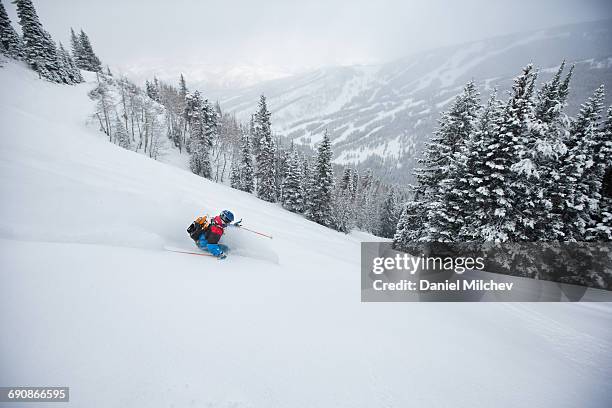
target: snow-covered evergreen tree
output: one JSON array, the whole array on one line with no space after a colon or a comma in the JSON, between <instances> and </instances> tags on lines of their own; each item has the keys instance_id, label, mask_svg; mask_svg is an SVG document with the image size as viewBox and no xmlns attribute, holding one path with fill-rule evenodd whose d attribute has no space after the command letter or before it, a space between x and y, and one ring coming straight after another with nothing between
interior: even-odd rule
<instances>
[{"instance_id":1,"label":"snow-covered evergreen tree","mask_svg":"<svg viewBox=\"0 0 612 408\"><path fill-rule=\"evenodd\" d=\"M534 154L534 149L538 146L539 136L532 131L535 123L534 104L535 82L538 75L530 64L524 70L523 74L518 78L513 87L513 93L506 108L500 129L503 138L508 138L513 153L511 171L507 180L507 184L510 188L511 212L506 217L506 225L511 226L508 230L508 238L512 241L533 241L538 239L538 223L542 215L539 205L542 200L542 191L539 185L540 174Z\"/></svg>"},{"instance_id":2,"label":"snow-covered evergreen tree","mask_svg":"<svg viewBox=\"0 0 612 408\"><path fill-rule=\"evenodd\" d=\"M206 176L207 168L211 166L210 161L210 156L208 150L212 145L214 140L218 137L218 124L219 118L214 106L205 99L203 109L205 124L205 136L202 142L203 148L207 150L200 161L201 165L201 175ZM212 177L212 167L210 170L210 174Z\"/></svg>"},{"instance_id":3,"label":"snow-covered evergreen tree","mask_svg":"<svg viewBox=\"0 0 612 408\"><path fill-rule=\"evenodd\" d=\"M282 191L282 206L290 211L300 213L303 211L304 201L304 193L302 183L303 179L302 168L302 164L298 152L294 150L291 154L286 175L283 182Z\"/></svg>"},{"instance_id":4,"label":"snow-covered evergreen tree","mask_svg":"<svg viewBox=\"0 0 612 408\"><path fill-rule=\"evenodd\" d=\"M600 133L599 126L600 115L603 108L604 89L601 85L582 107L578 115L571 125L569 136L565 143L568 149L562 160L559 178L563 181L558 190L559 199L563 206L562 214L563 226L563 239L567 241L584 241L587 236L586 230L596 222L598 212L599 198L601 194L601 179L598 179L599 169L594 163L595 153L593 149L597 142Z\"/></svg>"},{"instance_id":5,"label":"snow-covered evergreen tree","mask_svg":"<svg viewBox=\"0 0 612 408\"><path fill-rule=\"evenodd\" d=\"M609 240L612 215L612 171L611 110L602 127L599 116L603 107L604 92L602 87L583 105L576 119L570 121L564 112L574 67L564 76L565 63L561 65L551 80L543 84L536 94L535 85L537 74L529 64L515 80L508 103L502 103L494 93L485 107L478 109L476 99L468 120L447 134L451 136L462 134L462 139L444 138L446 129L452 129L453 119L463 116L444 114L432 142L428 144L423 160L424 168L416 172L418 185L413 188L414 196L405 206L394 237L395 246L403 249L414 248L414 243L436 240L449 241L556 241ZM460 111L461 94L450 111Z\"/></svg>"},{"instance_id":6,"label":"snow-covered evergreen tree","mask_svg":"<svg viewBox=\"0 0 612 408\"><path fill-rule=\"evenodd\" d=\"M0 0L0 53L12 58L20 59L24 57L24 50L23 43L20 37L13 27L2 2Z\"/></svg>"},{"instance_id":7,"label":"snow-covered evergreen tree","mask_svg":"<svg viewBox=\"0 0 612 408\"><path fill-rule=\"evenodd\" d=\"M343 232L349 232L355 226L357 219L357 215L361 215L355 201L356 189L357 191L358 177L356 171L349 167L345 167L341 177L335 188L333 200L333 209L335 224L334 229Z\"/></svg>"},{"instance_id":8,"label":"snow-covered evergreen tree","mask_svg":"<svg viewBox=\"0 0 612 408\"><path fill-rule=\"evenodd\" d=\"M256 121L255 123L256 114L252 114L249 121L248 128L249 139L251 142L251 150L254 156L257 156L259 153L259 144L260 136L256 128Z\"/></svg>"},{"instance_id":9,"label":"snow-covered evergreen tree","mask_svg":"<svg viewBox=\"0 0 612 408\"><path fill-rule=\"evenodd\" d=\"M356 225L360 230L374 233L378 233L379 225L379 219L378 214L381 201L378 196L378 190L381 184L374 177L371 169L367 169L361 177L352 179L357 185L355 192L355 197L352 201L352 214ZM352 192L349 192L352 199Z\"/></svg>"},{"instance_id":10,"label":"snow-covered evergreen tree","mask_svg":"<svg viewBox=\"0 0 612 408\"><path fill-rule=\"evenodd\" d=\"M95 72L102 72L102 66L100 60L94 52L91 43L87 34L81 29L79 36L80 50L81 54L77 60L81 63L80 68L88 71Z\"/></svg>"},{"instance_id":11,"label":"snow-covered evergreen tree","mask_svg":"<svg viewBox=\"0 0 612 408\"><path fill-rule=\"evenodd\" d=\"M599 211L593 214L591 226L588 228L586 238L589 241L612 241L612 106L610 106L607 111L606 119L600 132L598 132L592 145L593 155L593 160L592 177L599 185L600 190L598 208Z\"/></svg>"},{"instance_id":12,"label":"snow-covered evergreen tree","mask_svg":"<svg viewBox=\"0 0 612 408\"><path fill-rule=\"evenodd\" d=\"M243 191L250 193L254 193L255 183L255 176L253 166L253 160L250 140L248 132L243 129L241 137L240 154L238 166L239 171L240 185L238 188Z\"/></svg>"},{"instance_id":13,"label":"snow-covered evergreen tree","mask_svg":"<svg viewBox=\"0 0 612 408\"><path fill-rule=\"evenodd\" d=\"M353 170L349 167L345 167L342 177L340 181L339 189L342 193L347 195L353 198L355 193L354 189L353 180Z\"/></svg>"},{"instance_id":14,"label":"snow-covered evergreen tree","mask_svg":"<svg viewBox=\"0 0 612 408\"><path fill-rule=\"evenodd\" d=\"M60 42L57 52L58 52L58 56L61 62L61 68L62 76L68 79L69 82L75 84L83 82L83 78L79 69L76 65L73 59L68 52Z\"/></svg>"},{"instance_id":15,"label":"snow-covered evergreen tree","mask_svg":"<svg viewBox=\"0 0 612 408\"><path fill-rule=\"evenodd\" d=\"M318 147L316 161L312 173L312 183L307 196L306 211L306 216L310 219L322 225L333 227L332 198L334 183L333 169L331 164L332 156L331 144L327 130L326 130Z\"/></svg>"},{"instance_id":16,"label":"snow-covered evergreen tree","mask_svg":"<svg viewBox=\"0 0 612 408\"><path fill-rule=\"evenodd\" d=\"M489 153L487 165L492 171L487 176L487 189L491 194L483 197L483 205L488 211L489 216L478 232L479 237L485 241L503 242L508 240L517 241L528 239L534 226L533 209L537 205L526 198L532 197L537 187L532 181L537 179L532 171L534 167L528 157L527 144L529 139L533 114L533 95L536 76L531 63L523 69L522 74L515 78L510 99L505 105L496 136L497 142L488 147Z\"/></svg>"},{"instance_id":17,"label":"snow-covered evergreen tree","mask_svg":"<svg viewBox=\"0 0 612 408\"><path fill-rule=\"evenodd\" d=\"M455 241L464 242L482 239L479 234L480 229L493 219L493 209L488 207L491 197L496 193L491 190L491 186L495 184L498 169L491 160L499 146L497 137L504 106L501 101L497 99L497 93L495 89L482 111L475 127L467 143L464 159L458 164L463 166L461 176L458 180L458 188L463 190L462 196L464 200L462 204L463 222Z\"/></svg>"},{"instance_id":18,"label":"snow-covered evergreen tree","mask_svg":"<svg viewBox=\"0 0 612 408\"><path fill-rule=\"evenodd\" d=\"M556 73L553 76L551 80L543 84L541 88L537 92L534 105L534 115L537 121L548 123L553 122L560 114L563 106L562 103L567 97L567 92L563 92L561 88L565 82L562 80L562 76L565 66L565 61L563 61ZM573 68L572 68L569 75L571 75Z\"/></svg>"},{"instance_id":19,"label":"snow-covered evergreen tree","mask_svg":"<svg viewBox=\"0 0 612 408\"><path fill-rule=\"evenodd\" d=\"M603 109L603 102L605 98L604 86L602 84L595 92L592 99L597 101L601 101L601 106L596 102L593 107L598 111L597 116L592 115L593 120L591 124L586 126L580 123L582 116L582 110L571 128L570 133L583 140L586 144L584 153L586 157L582 180L580 184L580 188L588 199L585 206L588 213L589 221L589 226L593 225L595 220L598 216L600 208L599 204L602 198L603 179L606 172L612 166L612 155L610 155L610 146L609 133L606 138L606 125L609 130L609 118L608 116L601 127L601 113Z\"/></svg>"},{"instance_id":20,"label":"snow-covered evergreen tree","mask_svg":"<svg viewBox=\"0 0 612 408\"><path fill-rule=\"evenodd\" d=\"M235 189L240 189L241 185L240 174L239 165L236 161L232 161L230 171L230 186Z\"/></svg>"},{"instance_id":21,"label":"snow-covered evergreen tree","mask_svg":"<svg viewBox=\"0 0 612 408\"><path fill-rule=\"evenodd\" d=\"M32 69L40 74L44 78L57 83L68 82L61 76L60 69L60 59L58 58L56 46L51 37L43 28L31 0L13 0L17 8L17 13L22 30L23 35L25 59Z\"/></svg>"},{"instance_id":22,"label":"snow-covered evergreen tree","mask_svg":"<svg viewBox=\"0 0 612 408\"><path fill-rule=\"evenodd\" d=\"M73 57L75 63L78 68L83 69L86 67L86 61L84 58L84 54L82 46L79 38L75 32L73 28L70 29L71 49Z\"/></svg>"},{"instance_id":23,"label":"snow-covered evergreen tree","mask_svg":"<svg viewBox=\"0 0 612 408\"><path fill-rule=\"evenodd\" d=\"M563 111L565 107L569 89L569 82L573 72L573 66L564 80L562 76L565 64L564 61L551 80L543 84L536 96L534 106L534 117L531 126L531 138L526 145L527 155L534 168L534 173L537 177L537 189L531 189L531 197L525 199L534 203L533 211L534 226L531 230L531 234L527 239L531 241L548 241L562 239L562 231L560 213L555 207L553 199L560 185L566 181L559 178L559 168L560 158L565 154L567 149L564 141L567 137L569 125L569 119Z\"/></svg>"},{"instance_id":24,"label":"snow-covered evergreen tree","mask_svg":"<svg viewBox=\"0 0 612 408\"><path fill-rule=\"evenodd\" d=\"M352 179L350 193L351 191L351 199L354 201L356 199L356 195L358 190L358 188L360 181L360 177L359 172L355 168L352 173Z\"/></svg>"},{"instance_id":25,"label":"snow-covered evergreen tree","mask_svg":"<svg viewBox=\"0 0 612 408\"><path fill-rule=\"evenodd\" d=\"M278 194L276 182L276 168L275 161L276 147L274 141L271 137L264 137L259 140L259 153L256 158L257 162L256 179L256 188L258 197L266 201L273 202L277 201Z\"/></svg>"},{"instance_id":26,"label":"snow-covered evergreen tree","mask_svg":"<svg viewBox=\"0 0 612 408\"><path fill-rule=\"evenodd\" d=\"M424 240L422 229L422 225L426 222L427 212L424 206L424 202L420 197L416 196L406 203L400 217L393 240L393 247L400 250L408 250L414 247L416 243Z\"/></svg>"},{"instance_id":27,"label":"snow-covered evergreen tree","mask_svg":"<svg viewBox=\"0 0 612 408\"><path fill-rule=\"evenodd\" d=\"M217 127L217 115L214 109L208 102L203 100L198 90L187 96L187 108L186 108L190 133L190 165L192 172L206 178L212 178L212 169L210 159L210 149L212 145L212 141L216 133Z\"/></svg>"},{"instance_id":28,"label":"snow-covered evergreen tree","mask_svg":"<svg viewBox=\"0 0 612 408\"><path fill-rule=\"evenodd\" d=\"M258 140L258 149L256 157L257 165L256 177L257 179L257 196L265 201L276 202L277 198L276 173L276 166L275 162L276 150L275 144L271 132L270 113L267 108L265 96L261 94L258 110L255 116L254 123L255 131L254 129L255 136Z\"/></svg>"},{"instance_id":29,"label":"snow-covered evergreen tree","mask_svg":"<svg viewBox=\"0 0 612 408\"><path fill-rule=\"evenodd\" d=\"M394 237L401 213L397 200L395 189L390 188L386 195L381 207L379 216L380 222L380 227L378 233L381 236L387 238L392 238Z\"/></svg>"},{"instance_id":30,"label":"snow-covered evergreen tree","mask_svg":"<svg viewBox=\"0 0 612 408\"><path fill-rule=\"evenodd\" d=\"M464 200L465 191L464 182L461 178L465 176L465 167L466 145L475 127L477 117L480 107L477 88L472 80L465 85L462 94L458 95L448 112L443 114L432 140L427 145L424 157L422 162L425 166L417 172L417 177L428 211L427 220L423 226L421 234L428 241L450 241L455 240L463 226L465 214L461 205Z\"/></svg>"},{"instance_id":31,"label":"snow-covered evergreen tree","mask_svg":"<svg viewBox=\"0 0 612 408\"><path fill-rule=\"evenodd\" d=\"M160 96L159 85L157 78L156 79L155 77L153 82L146 80L145 85L145 89L148 96L153 100L159 103L161 102Z\"/></svg>"},{"instance_id":32,"label":"snow-covered evergreen tree","mask_svg":"<svg viewBox=\"0 0 612 408\"><path fill-rule=\"evenodd\" d=\"M304 154L301 158L302 186L302 190L304 194L304 204L307 202L312 183L312 176L311 165L307 157ZM306 204L304 206L303 211L306 212Z\"/></svg>"},{"instance_id":33,"label":"snow-covered evergreen tree","mask_svg":"<svg viewBox=\"0 0 612 408\"><path fill-rule=\"evenodd\" d=\"M187 152L190 153L191 151L191 144L189 141L192 125L194 123L201 118L201 112L203 104L203 100L198 90L192 93L187 93L185 97L185 106L183 114L184 119L186 128L185 135L185 147ZM145 95L146 93L146 87L145 89Z\"/></svg>"},{"instance_id":34,"label":"snow-covered evergreen tree","mask_svg":"<svg viewBox=\"0 0 612 408\"><path fill-rule=\"evenodd\" d=\"M353 228L354 221L353 208L353 204L349 195L346 194L339 189L334 189L331 207L331 223L330 227L340 232L347 233Z\"/></svg>"},{"instance_id":35,"label":"snow-covered evergreen tree","mask_svg":"<svg viewBox=\"0 0 612 408\"><path fill-rule=\"evenodd\" d=\"M276 186L277 196L282 203L283 191L283 183L289 171L290 152L285 149L281 148L281 139L276 137L276 141L275 145L277 146L276 151L274 163L275 163L275 182ZM293 144L290 149L293 150Z\"/></svg>"},{"instance_id":36,"label":"snow-covered evergreen tree","mask_svg":"<svg viewBox=\"0 0 612 408\"><path fill-rule=\"evenodd\" d=\"M182 73L180 74L179 85L179 97L184 100L186 98L188 91L187 84L186 86L186 81Z\"/></svg>"}]
</instances>

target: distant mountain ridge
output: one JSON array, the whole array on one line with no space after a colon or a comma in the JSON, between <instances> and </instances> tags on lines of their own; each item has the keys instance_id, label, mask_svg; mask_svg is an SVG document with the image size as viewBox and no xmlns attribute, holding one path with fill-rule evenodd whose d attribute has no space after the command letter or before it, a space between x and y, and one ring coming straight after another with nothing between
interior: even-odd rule
<instances>
[{"instance_id":1,"label":"distant mountain ridge","mask_svg":"<svg viewBox=\"0 0 612 408\"><path fill-rule=\"evenodd\" d=\"M313 146L320 140L322 132L327 128L334 144L335 162L345 164L352 163L371 167L391 181L405 181L410 179L410 170L437 122L439 114L470 79L475 79L485 99L495 86L502 92L510 87L512 80L528 62L533 62L540 70L539 82L547 80L563 59L576 66L569 102L568 112L573 113L602 82L608 90L606 104L612 103L612 20L600 21L569 25L538 31L508 35L419 53L385 64L369 66L350 66L325 68L304 74L265 82L237 90L204 91L209 99L219 100L223 108L236 113L239 118L246 119L254 112L259 94L265 94L271 111L274 131L299 143Z\"/></svg>"}]
</instances>

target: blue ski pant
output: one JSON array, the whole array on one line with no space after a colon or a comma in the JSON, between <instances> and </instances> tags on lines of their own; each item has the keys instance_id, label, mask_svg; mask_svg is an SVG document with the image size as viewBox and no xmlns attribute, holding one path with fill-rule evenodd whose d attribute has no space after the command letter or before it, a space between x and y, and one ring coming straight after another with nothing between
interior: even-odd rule
<instances>
[{"instance_id":1,"label":"blue ski pant","mask_svg":"<svg viewBox=\"0 0 612 408\"><path fill-rule=\"evenodd\" d=\"M210 253L215 256L219 256L220 255L224 252L223 249L224 246L219 244L212 244L208 243L205 237L205 233L201 234L197 243L197 246L201 249Z\"/></svg>"}]
</instances>

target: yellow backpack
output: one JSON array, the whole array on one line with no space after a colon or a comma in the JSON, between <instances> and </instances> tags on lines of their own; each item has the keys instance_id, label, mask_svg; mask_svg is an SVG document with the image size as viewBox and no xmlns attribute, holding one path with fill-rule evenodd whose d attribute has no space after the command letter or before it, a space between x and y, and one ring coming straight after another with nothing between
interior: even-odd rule
<instances>
[{"instance_id":1,"label":"yellow backpack","mask_svg":"<svg viewBox=\"0 0 612 408\"><path fill-rule=\"evenodd\" d=\"M192 239L197 242L201 234L207 230L210 224L210 222L206 216L200 216L186 229Z\"/></svg>"}]
</instances>

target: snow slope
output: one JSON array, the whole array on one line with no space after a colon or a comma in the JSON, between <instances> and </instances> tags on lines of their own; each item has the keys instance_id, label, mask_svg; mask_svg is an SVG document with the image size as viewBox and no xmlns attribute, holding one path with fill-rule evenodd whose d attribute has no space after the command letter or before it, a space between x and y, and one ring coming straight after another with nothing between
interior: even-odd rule
<instances>
[{"instance_id":1,"label":"snow slope","mask_svg":"<svg viewBox=\"0 0 612 408\"><path fill-rule=\"evenodd\" d=\"M72 87L48 84L18 65L11 63L0 69L0 193L2 197L0 224L0 385L71 386L69 407L472 407L604 407L609 401L612 370L612 304L434 304L360 303L359 235L342 236L248 195L114 146L84 122L93 107L85 95L91 84ZM234 252L226 261L163 251L165 245L191 248L184 229L197 214L231 207L250 226L275 235L273 241L235 230L226 237Z\"/></svg>"}]
</instances>

